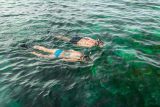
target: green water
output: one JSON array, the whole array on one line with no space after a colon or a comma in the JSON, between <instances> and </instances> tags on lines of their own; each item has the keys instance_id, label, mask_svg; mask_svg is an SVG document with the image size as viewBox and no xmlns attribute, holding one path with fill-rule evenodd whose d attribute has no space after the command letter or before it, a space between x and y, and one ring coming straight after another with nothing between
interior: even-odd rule
<instances>
[{"instance_id":1,"label":"green water","mask_svg":"<svg viewBox=\"0 0 160 107\"><path fill-rule=\"evenodd\" d=\"M0 107L160 107L160 0L66 0L0 0ZM19 47L21 43L25 43L32 47L34 45L42 45L50 48L73 49L81 52L86 51L92 52L91 56L94 61L87 64L81 63L73 63L63 62L58 59L54 60L38 58L28 53L33 50L26 50ZM54 39L54 35L64 35L68 37L79 35L83 37L88 36L96 39L99 38L105 42L105 46L102 48L94 47L90 49L81 48L65 42Z\"/></svg>"}]
</instances>

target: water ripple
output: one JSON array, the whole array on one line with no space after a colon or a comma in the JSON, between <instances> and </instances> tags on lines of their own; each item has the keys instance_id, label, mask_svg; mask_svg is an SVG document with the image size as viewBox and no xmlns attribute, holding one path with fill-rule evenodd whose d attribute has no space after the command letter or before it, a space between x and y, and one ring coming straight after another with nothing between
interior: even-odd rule
<instances>
[{"instance_id":1,"label":"water ripple","mask_svg":"<svg viewBox=\"0 0 160 107\"><path fill-rule=\"evenodd\" d=\"M45 1L41 0L9 0L11 1L1 0L0 5L1 12L0 17L0 69L0 105L4 107L9 107L13 106L22 107L75 107L73 106L82 107L101 107L105 106L128 107L132 107L133 105L143 107L156 106L160 106L159 94L160 80L160 71L159 73L160 65L160 43L159 45L160 37L160 23L159 0L152 1L148 0L135 1L127 0L94 0L70 0L66 1L50 0ZM38 58L30 54L29 52L33 51L32 46L35 45L43 45L49 48L74 49L82 52L87 49L74 46L71 44L54 39L54 35L63 35L69 37L77 35L84 36L88 36L96 39L99 38L105 42L105 46L102 48L95 47L87 50L91 51L91 57L94 61L87 64L76 62L78 63L70 63L61 61L57 59L53 60L48 59ZM20 47L22 43L28 44L32 49L27 50Z\"/></svg>"}]
</instances>

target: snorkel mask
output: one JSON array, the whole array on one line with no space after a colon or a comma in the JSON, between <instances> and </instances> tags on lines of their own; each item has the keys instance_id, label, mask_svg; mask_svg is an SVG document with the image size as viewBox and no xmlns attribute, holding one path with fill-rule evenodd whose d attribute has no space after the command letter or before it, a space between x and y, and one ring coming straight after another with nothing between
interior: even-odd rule
<instances>
[{"instance_id":1,"label":"snorkel mask","mask_svg":"<svg viewBox=\"0 0 160 107\"><path fill-rule=\"evenodd\" d=\"M85 55L80 59L83 61L88 62L92 60L90 57L91 56Z\"/></svg>"},{"instance_id":2,"label":"snorkel mask","mask_svg":"<svg viewBox=\"0 0 160 107\"><path fill-rule=\"evenodd\" d=\"M91 56L91 52L90 52L87 50L85 50L83 57L82 55L80 59L83 61L87 62L92 61L91 57L89 56Z\"/></svg>"},{"instance_id":3,"label":"snorkel mask","mask_svg":"<svg viewBox=\"0 0 160 107\"><path fill-rule=\"evenodd\" d=\"M104 44L105 43L98 38L97 41L96 46L102 47Z\"/></svg>"}]
</instances>

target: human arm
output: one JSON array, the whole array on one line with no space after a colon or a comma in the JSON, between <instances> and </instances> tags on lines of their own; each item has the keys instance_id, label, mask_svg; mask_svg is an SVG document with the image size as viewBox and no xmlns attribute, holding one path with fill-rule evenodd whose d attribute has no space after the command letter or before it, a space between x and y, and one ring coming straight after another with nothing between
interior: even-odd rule
<instances>
[{"instance_id":1,"label":"human arm","mask_svg":"<svg viewBox=\"0 0 160 107\"><path fill-rule=\"evenodd\" d=\"M75 62L80 61L76 59L72 59L64 58L60 60L62 60L68 62Z\"/></svg>"},{"instance_id":2,"label":"human arm","mask_svg":"<svg viewBox=\"0 0 160 107\"><path fill-rule=\"evenodd\" d=\"M70 41L70 38L63 36L56 36L54 37L60 40L62 40L68 42Z\"/></svg>"}]
</instances>

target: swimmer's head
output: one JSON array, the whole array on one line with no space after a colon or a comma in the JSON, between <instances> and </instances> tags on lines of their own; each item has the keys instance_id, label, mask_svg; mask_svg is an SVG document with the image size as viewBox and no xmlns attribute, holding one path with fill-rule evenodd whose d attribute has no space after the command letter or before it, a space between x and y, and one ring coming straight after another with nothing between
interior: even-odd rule
<instances>
[{"instance_id":1,"label":"swimmer's head","mask_svg":"<svg viewBox=\"0 0 160 107\"><path fill-rule=\"evenodd\" d=\"M92 60L89 56L85 55L81 58L82 61L87 62L92 61Z\"/></svg>"},{"instance_id":2,"label":"swimmer's head","mask_svg":"<svg viewBox=\"0 0 160 107\"><path fill-rule=\"evenodd\" d=\"M102 47L104 46L104 42L99 39L97 41L97 46Z\"/></svg>"}]
</instances>

